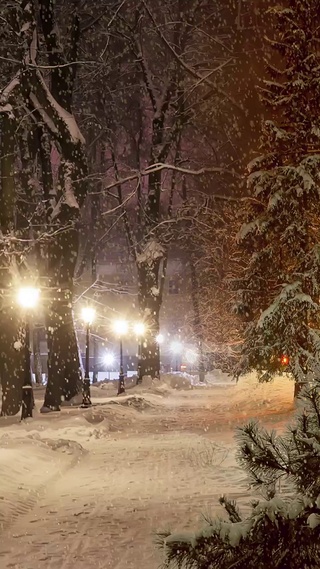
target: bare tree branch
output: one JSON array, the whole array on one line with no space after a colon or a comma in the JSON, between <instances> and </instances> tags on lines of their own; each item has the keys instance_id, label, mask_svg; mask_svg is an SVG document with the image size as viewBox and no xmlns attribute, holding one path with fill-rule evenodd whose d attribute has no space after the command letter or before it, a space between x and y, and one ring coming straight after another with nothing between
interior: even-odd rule
<instances>
[{"instance_id":1,"label":"bare tree branch","mask_svg":"<svg viewBox=\"0 0 320 569\"><path fill-rule=\"evenodd\" d=\"M240 110L245 113L244 107L230 95L226 92L222 90L216 85L210 81L208 77L200 75L196 70L189 66L171 45L157 24L155 19L152 13L145 0L142 0L144 6L149 16L152 21L159 36L175 58L184 69L191 75L197 79L202 83L206 84L218 94L229 100L231 104Z\"/></svg>"}]
</instances>

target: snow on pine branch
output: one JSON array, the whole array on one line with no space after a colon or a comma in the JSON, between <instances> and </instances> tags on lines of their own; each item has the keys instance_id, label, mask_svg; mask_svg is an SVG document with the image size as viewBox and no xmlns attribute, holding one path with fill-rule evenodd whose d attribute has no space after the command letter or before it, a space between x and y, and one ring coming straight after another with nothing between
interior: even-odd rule
<instances>
[{"instance_id":1,"label":"snow on pine branch","mask_svg":"<svg viewBox=\"0 0 320 569\"><path fill-rule=\"evenodd\" d=\"M236 242L240 244L243 241L250 235L255 234L260 232L262 227L262 224L260 219L256 219L246 224L243 224L241 228L238 232L236 236Z\"/></svg>"},{"instance_id":2,"label":"snow on pine branch","mask_svg":"<svg viewBox=\"0 0 320 569\"><path fill-rule=\"evenodd\" d=\"M196 533L178 533L169 535L165 540L165 545L168 546L175 544L183 543L189 545L193 548L195 548L200 540L209 538L215 535L219 536L219 538L227 543L230 543L231 547L237 547L242 539L246 538L253 527L254 521L252 518L241 522L227 522L217 519L213 524Z\"/></svg>"},{"instance_id":3,"label":"snow on pine branch","mask_svg":"<svg viewBox=\"0 0 320 569\"><path fill-rule=\"evenodd\" d=\"M270 137L275 141L283 140L287 140L290 138L290 134L284 129L283 128L279 128L273 121L269 120L265 121L264 125L266 130L268 131Z\"/></svg>"},{"instance_id":4,"label":"snow on pine branch","mask_svg":"<svg viewBox=\"0 0 320 569\"><path fill-rule=\"evenodd\" d=\"M262 328L267 327L273 318L277 319L282 312L280 307L286 302L287 309L293 301L297 305L304 306L310 310L312 309L318 311L318 305L314 302L310 296L301 292L301 283L297 281L298 282L291 283L284 286L279 294L274 301L267 309L263 311L258 320L257 325L258 328Z\"/></svg>"},{"instance_id":5,"label":"snow on pine branch","mask_svg":"<svg viewBox=\"0 0 320 569\"><path fill-rule=\"evenodd\" d=\"M320 165L320 154L308 155L297 165L285 165L271 168L258 169L264 159L261 157L257 158L250 163L248 167L250 173L247 178L247 183L248 189L253 191L255 197L261 196L262 193L269 194L269 204L272 210L272 202L270 202L278 189L282 192L283 195L287 195L288 191L294 191L297 197L301 196L304 192L314 192L318 197L320 194L320 189L319 185L320 179L319 171ZM284 193L284 181L285 179L287 188Z\"/></svg>"},{"instance_id":6,"label":"snow on pine branch","mask_svg":"<svg viewBox=\"0 0 320 569\"><path fill-rule=\"evenodd\" d=\"M178 546L183 544L195 549L201 541L216 537L223 542L233 548L237 547L248 539L254 528L266 519L277 525L279 518L294 520L300 517L312 504L311 500L304 496L298 496L287 502L276 496L269 500L259 502L252 510L250 517L242 521L238 522L224 521L217 518L209 525L200 531L193 533L189 532L173 533L168 536L164 539L164 546L170 549L173 546ZM320 521L317 519L315 520L309 516L308 521L308 525L312 528L316 527Z\"/></svg>"}]
</instances>

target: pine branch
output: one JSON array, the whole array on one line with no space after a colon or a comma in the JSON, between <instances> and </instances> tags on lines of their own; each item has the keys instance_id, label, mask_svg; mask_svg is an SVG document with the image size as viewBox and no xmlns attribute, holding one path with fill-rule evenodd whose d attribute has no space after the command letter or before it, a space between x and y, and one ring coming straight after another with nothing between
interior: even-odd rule
<instances>
[{"instance_id":1,"label":"pine branch","mask_svg":"<svg viewBox=\"0 0 320 569\"><path fill-rule=\"evenodd\" d=\"M243 427L237 428L236 438L239 444L238 451L238 460L243 467L249 474L254 484L260 486L272 487L280 476L286 475L290 474L285 459L287 457L282 457L276 441L263 429L258 427L257 423L253 421Z\"/></svg>"},{"instance_id":2,"label":"pine branch","mask_svg":"<svg viewBox=\"0 0 320 569\"><path fill-rule=\"evenodd\" d=\"M219 503L224 507L228 514L230 521L235 523L243 521L242 520L236 502L231 500L228 500L226 496L222 496L219 500Z\"/></svg>"}]
</instances>

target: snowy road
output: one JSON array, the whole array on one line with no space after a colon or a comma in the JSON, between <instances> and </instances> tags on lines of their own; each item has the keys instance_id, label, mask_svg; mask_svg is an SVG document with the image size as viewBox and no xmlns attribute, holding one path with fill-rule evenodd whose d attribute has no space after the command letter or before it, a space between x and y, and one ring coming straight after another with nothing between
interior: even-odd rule
<instances>
[{"instance_id":1,"label":"snowy road","mask_svg":"<svg viewBox=\"0 0 320 569\"><path fill-rule=\"evenodd\" d=\"M134 407L113 404L97 399L102 405L89 410L66 409L59 415L39 416L26 425L0 423L0 430L0 523L2 527L0 538L0 569L108 569L158 568L163 556L153 543L155 531L168 528L193 528L201 522L201 515L219 511L218 498L223 493L239 498L242 505L250 502L245 477L236 465L232 427L238 419L242 390L241 420L250 413L256 416L263 414L278 427L289 417L291 402L291 392L282 388L278 393L261 391L249 401L245 390L234 386L218 386L199 390L167 392L164 396L141 389Z\"/></svg>"}]
</instances>

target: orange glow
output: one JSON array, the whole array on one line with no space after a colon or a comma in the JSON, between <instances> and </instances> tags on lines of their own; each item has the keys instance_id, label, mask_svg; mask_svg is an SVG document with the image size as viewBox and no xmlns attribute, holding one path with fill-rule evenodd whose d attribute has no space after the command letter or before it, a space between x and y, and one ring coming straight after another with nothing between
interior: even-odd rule
<instances>
[{"instance_id":1,"label":"orange glow","mask_svg":"<svg viewBox=\"0 0 320 569\"><path fill-rule=\"evenodd\" d=\"M289 364L289 357L285 355L284 354L281 358L281 364L286 366L287 365Z\"/></svg>"}]
</instances>

